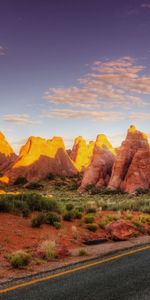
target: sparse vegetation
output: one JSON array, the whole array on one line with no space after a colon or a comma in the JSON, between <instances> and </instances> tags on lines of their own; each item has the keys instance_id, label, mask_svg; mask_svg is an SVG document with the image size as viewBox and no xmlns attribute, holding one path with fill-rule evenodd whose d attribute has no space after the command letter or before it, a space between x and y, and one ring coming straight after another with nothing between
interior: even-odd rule
<instances>
[{"instance_id":1,"label":"sparse vegetation","mask_svg":"<svg viewBox=\"0 0 150 300\"><path fill-rule=\"evenodd\" d=\"M99 224L93 223L91 224L87 224L87 229L93 232L96 232L99 226L97 225Z\"/></svg>"},{"instance_id":2,"label":"sparse vegetation","mask_svg":"<svg viewBox=\"0 0 150 300\"><path fill-rule=\"evenodd\" d=\"M13 268L20 268L24 267L28 265L31 259L31 256L26 252L22 250L18 250L20 251L17 251L13 253L10 255L9 255L8 259L10 263Z\"/></svg>"},{"instance_id":3,"label":"sparse vegetation","mask_svg":"<svg viewBox=\"0 0 150 300\"><path fill-rule=\"evenodd\" d=\"M25 177L18 177L14 183L14 185L23 185L27 184L28 181L27 180Z\"/></svg>"},{"instance_id":4,"label":"sparse vegetation","mask_svg":"<svg viewBox=\"0 0 150 300\"><path fill-rule=\"evenodd\" d=\"M90 224L94 222L95 218L96 217L92 214L88 214L84 217L84 221L86 224Z\"/></svg>"},{"instance_id":5,"label":"sparse vegetation","mask_svg":"<svg viewBox=\"0 0 150 300\"><path fill-rule=\"evenodd\" d=\"M56 242L52 240L45 240L47 241L43 241L39 248L39 254L41 258L48 260L52 259L57 258L57 255Z\"/></svg>"}]
</instances>

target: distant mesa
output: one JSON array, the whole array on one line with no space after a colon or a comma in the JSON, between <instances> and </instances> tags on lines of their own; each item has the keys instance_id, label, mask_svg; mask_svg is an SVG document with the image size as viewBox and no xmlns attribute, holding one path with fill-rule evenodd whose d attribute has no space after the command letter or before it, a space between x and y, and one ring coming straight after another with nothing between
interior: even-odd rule
<instances>
[{"instance_id":1,"label":"distant mesa","mask_svg":"<svg viewBox=\"0 0 150 300\"><path fill-rule=\"evenodd\" d=\"M72 149L66 151L62 137L55 137L47 140L43 138L33 136L28 139L25 145L22 146L17 157L2 133L0 133L0 183L12 185L20 177L24 177L28 182L44 180L50 174L70 177L82 171L83 175L79 189L79 192L84 192L89 184L99 188L107 187L112 190L119 189L130 194L135 192L138 188L146 189L150 189L150 147L148 142L148 138L146 134L136 129L135 125L131 125L127 133L126 139L122 142L121 146L116 149L112 146L110 142L104 134L98 135L95 142L91 141L88 144L82 136L77 137L74 142Z\"/></svg>"}]
</instances>

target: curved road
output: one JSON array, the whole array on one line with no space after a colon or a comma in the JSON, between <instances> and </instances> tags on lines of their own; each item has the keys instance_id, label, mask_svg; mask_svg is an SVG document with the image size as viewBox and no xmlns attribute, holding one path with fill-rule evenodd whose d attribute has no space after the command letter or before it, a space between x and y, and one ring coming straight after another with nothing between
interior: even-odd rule
<instances>
[{"instance_id":1,"label":"curved road","mask_svg":"<svg viewBox=\"0 0 150 300\"><path fill-rule=\"evenodd\" d=\"M50 279L46 278L40 282L33 282L28 285L0 294L0 299L3 300L56 300L109 300L150 300L150 248L145 248L145 249L130 253L126 253L122 255L115 256L91 262L91 266L84 264L80 269L76 267L76 270L71 269L71 271L65 271L53 278L51 274Z\"/></svg>"}]
</instances>

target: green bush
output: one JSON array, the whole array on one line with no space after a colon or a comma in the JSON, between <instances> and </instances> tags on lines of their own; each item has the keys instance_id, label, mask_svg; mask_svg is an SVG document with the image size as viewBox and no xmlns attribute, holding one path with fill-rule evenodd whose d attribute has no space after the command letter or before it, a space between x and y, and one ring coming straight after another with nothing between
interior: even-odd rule
<instances>
[{"instance_id":1,"label":"green bush","mask_svg":"<svg viewBox=\"0 0 150 300\"><path fill-rule=\"evenodd\" d=\"M33 217L31 223L32 221L32 227L34 228L38 228L43 224L46 222L46 217L44 213L39 213L37 216Z\"/></svg>"},{"instance_id":2,"label":"green bush","mask_svg":"<svg viewBox=\"0 0 150 300\"><path fill-rule=\"evenodd\" d=\"M74 205L72 203L68 203L67 205L66 203L66 210L69 211L73 210L74 209Z\"/></svg>"},{"instance_id":3,"label":"green bush","mask_svg":"<svg viewBox=\"0 0 150 300\"><path fill-rule=\"evenodd\" d=\"M49 173L47 177L48 180L54 180L55 179L55 175L51 173Z\"/></svg>"},{"instance_id":4,"label":"green bush","mask_svg":"<svg viewBox=\"0 0 150 300\"><path fill-rule=\"evenodd\" d=\"M26 178L24 177L18 177L14 183L14 185L23 185L27 183L28 182Z\"/></svg>"},{"instance_id":5,"label":"green bush","mask_svg":"<svg viewBox=\"0 0 150 300\"><path fill-rule=\"evenodd\" d=\"M53 225L56 229L60 229L61 227L61 223L59 222L54 222Z\"/></svg>"},{"instance_id":6,"label":"green bush","mask_svg":"<svg viewBox=\"0 0 150 300\"><path fill-rule=\"evenodd\" d=\"M54 223L60 223L61 221L61 217L55 213L53 212L49 212L45 214L45 222L46 224L53 225L54 227Z\"/></svg>"},{"instance_id":7,"label":"green bush","mask_svg":"<svg viewBox=\"0 0 150 300\"><path fill-rule=\"evenodd\" d=\"M18 250L20 251L17 251L13 253L8 257L10 258L8 258L10 263L13 268L21 268L28 265L31 259L31 256L29 254L22 250Z\"/></svg>"},{"instance_id":8,"label":"green bush","mask_svg":"<svg viewBox=\"0 0 150 300\"><path fill-rule=\"evenodd\" d=\"M72 221L74 219L74 215L72 211L69 211L65 213L63 217L64 220L67 221Z\"/></svg>"},{"instance_id":9,"label":"green bush","mask_svg":"<svg viewBox=\"0 0 150 300\"><path fill-rule=\"evenodd\" d=\"M94 222L95 218L96 217L92 214L87 214L84 218L84 222L88 224L90 224Z\"/></svg>"},{"instance_id":10,"label":"green bush","mask_svg":"<svg viewBox=\"0 0 150 300\"><path fill-rule=\"evenodd\" d=\"M79 252L79 256L83 256L87 255L87 254L85 249L80 249Z\"/></svg>"},{"instance_id":11,"label":"green bush","mask_svg":"<svg viewBox=\"0 0 150 300\"><path fill-rule=\"evenodd\" d=\"M73 210L74 219L81 219L82 218L82 214L77 208Z\"/></svg>"},{"instance_id":12,"label":"green bush","mask_svg":"<svg viewBox=\"0 0 150 300\"><path fill-rule=\"evenodd\" d=\"M87 225L87 229L93 232L96 232L99 226L97 225L99 224L94 223L93 224L89 224Z\"/></svg>"},{"instance_id":13,"label":"green bush","mask_svg":"<svg viewBox=\"0 0 150 300\"><path fill-rule=\"evenodd\" d=\"M37 189L38 189L38 190L43 188L43 185L37 182L32 182L30 183L26 186L27 188L32 190Z\"/></svg>"},{"instance_id":14,"label":"green bush","mask_svg":"<svg viewBox=\"0 0 150 300\"><path fill-rule=\"evenodd\" d=\"M99 222L99 224L98 224L101 229L105 229L105 226L109 223L108 220L101 220L103 221Z\"/></svg>"}]
</instances>

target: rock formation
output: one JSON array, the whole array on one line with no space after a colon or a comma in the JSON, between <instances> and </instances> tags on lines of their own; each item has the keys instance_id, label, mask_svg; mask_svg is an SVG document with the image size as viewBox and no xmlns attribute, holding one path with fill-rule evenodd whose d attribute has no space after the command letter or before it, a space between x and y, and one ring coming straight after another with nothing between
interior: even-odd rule
<instances>
[{"instance_id":1,"label":"rock formation","mask_svg":"<svg viewBox=\"0 0 150 300\"><path fill-rule=\"evenodd\" d=\"M149 185L148 180L149 182L148 174L150 174L149 165L150 167L149 149L148 140L146 134L139 131L134 127L136 126L131 125L128 131L127 136L125 140L122 144L118 152L113 168L112 173L108 187L111 189L117 189L119 188L130 193L134 191L139 187L148 188Z\"/></svg>"},{"instance_id":2,"label":"rock formation","mask_svg":"<svg viewBox=\"0 0 150 300\"><path fill-rule=\"evenodd\" d=\"M101 134L99 135L98 135L95 143L94 148L92 159L90 164L88 168L85 170L83 178L81 185L79 189L79 193L80 192L86 191L85 190L88 185L95 185L95 186L100 188L106 186L107 186L108 183L111 175L112 169L113 164L115 159L115 151L105 135Z\"/></svg>"},{"instance_id":3,"label":"rock formation","mask_svg":"<svg viewBox=\"0 0 150 300\"><path fill-rule=\"evenodd\" d=\"M124 191L130 194L140 188L141 189L149 189L150 187L150 150L149 146L144 149L142 149L142 148L137 151L128 170L128 171L122 186L123 191Z\"/></svg>"},{"instance_id":4,"label":"rock formation","mask_svg":"<svg viewBox=\"0 0 150 300\"><path fill-rule=\"evenodd\" d=\"M94 146L94 142L92 141L90 141L88 145L85 140L80 136L75 139L73 147L71 152L70 155L71 160L73 161L75 165L78 170L79 171L83 171L90 163L93 152Z\"/></svg>"},{"instance_id":5,"label":"rock formation","mask_svg":"<svg viewBox=\"0 0 150 300\"><path fill-rule=\"evenodd\" d=\"M14 154L13 150L6 140L4 135L0 132L0 171L1 175L7 170L14 161L15 160L17 156Z\"/></svg>"},{"instance_id":6,"label":"rock formation","mask_svg":"<svg viewBox=\"0 0 150 300\"><path fill-rule=\"evenodd\" d=\"M25 145L21 148L18 159L16 161L13 165L11 169L6 173L4 177L0 178L0 181L10 184L15 182L17 178L21 177L25 177L28 182L44 179L51 173L58 175L67 176L71 176L77 172L77 171L67 153L63 142L62 138L58 137L54 137L54 138L50 140L46 140L42 138L36 137L30 137Z\"/></svg>"}]
</instances>

